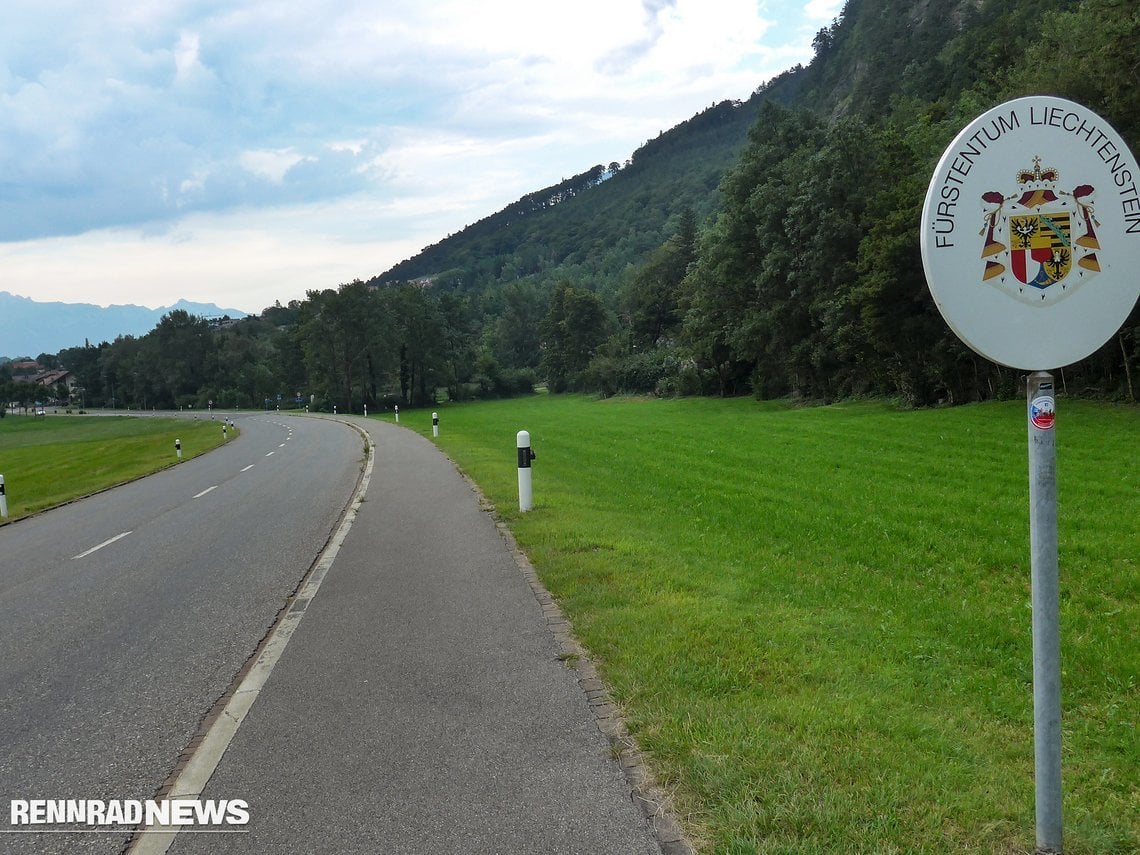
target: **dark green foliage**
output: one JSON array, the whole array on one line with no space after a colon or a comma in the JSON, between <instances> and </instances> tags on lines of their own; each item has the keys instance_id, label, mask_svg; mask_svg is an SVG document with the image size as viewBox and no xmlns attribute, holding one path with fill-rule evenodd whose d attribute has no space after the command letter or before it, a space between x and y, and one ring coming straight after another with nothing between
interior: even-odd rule
<instances>
[{"instance_id":1,"label":"dark green foliage","mask_svg":"<svg viewBox=\"0 0 1140 855\"><path fill-rule=\"evenodd\" d=\"M609 334L609 319L601 299L593 292L577 288L565 282L556 287L550 308L540 326L543 347L542 368L552 391L559 392L581 387L581 376L593 358L597 349Z\"/></svg>"},{"instance_id":2,"label":"dark green foliage","mask_svg":"<svg viewBox=\"0 0 1140 855\"><path fill-rule=\"evenodd\" d=\"M604 355L596 356L589 364L582 379L584 387L594 390L607 397L618 394L643 394L666 395L684 394L686 390L680 387L678 380L686 367L684 355L677 348L658 348L622 356ZM691 388L690 393L697 391Z\"/></svg>"},{"instance_id":3,"label":"dark green foliage","mask_svg":"<svg viewBox=\"0 0 1140 855\"><path fill-rule=\"evenodd\" d=\"M539 326L548 309L548 296L532 283L515 282L507 285L499 292L501 305L497 307L496 317L487 324L486 333L492 354L500 364L530 369L537 369L541 356L541 342Z\"/></svg>"},{"instance_id":4,"label":"dark green foliage","mask_svg":"<svg viewBox=\"0 0 1140 855\"><path fill-rule=\"evenodd\" d=\"M724 178L722 212L704 234L700 254L686 281L684 339L701 373L719 394L736 394L750 386L759 397L791 395L822 400L861 394L892 395L913 406L1005 396L1015 391L1015 375L972 354L949 330L932 303L921 268L918 231L920 209L934 161L957 130L985 108L1007 98L1045 90L1086 101L1135 138L1140 63L1134 57L1140 17L1133 5L1104 0L1085 3L962 3L946 6L898 0L849 1L843 17L816 38L817 60L800 75L800 103L811 110L764 109L736 168ZM1068 367L1070 391L1107 393L1135 399L1136 311L1115 341L1079 365Z\"/></svg>"},{"instance_id":5,"label":"dark green foliage","mask_svg":"<svg viewBox=\"0 0 1140 855\"><path fill-rule=\"evenodd\" d=\"M680 286L690 266L696 257L697 224L694 212L689 208L681 212L678 231L656 251L636 273L620 295L621 311L629 330L630 345L635 348L653 348L672 340L680 326L681 318L679 308Z\"/></svg>"}]
</instances>

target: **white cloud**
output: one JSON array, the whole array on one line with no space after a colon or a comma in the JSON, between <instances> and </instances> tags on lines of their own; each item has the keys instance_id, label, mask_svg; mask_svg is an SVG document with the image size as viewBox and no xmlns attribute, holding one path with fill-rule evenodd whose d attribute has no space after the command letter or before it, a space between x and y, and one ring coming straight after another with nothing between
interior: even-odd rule
<instances>
[{"instance_id":1,"label":"white cloud","mask_svg":"<svg viewBox=\"0 0 1140 855\"><path fill-rule=\"evenodd\" d=\"M364 150L367 140L349 140L347 141L341 141L331 142L327 144L328 150L336 152L349 152L354 155L358 155Z\"/></svg>"},{"instance_id":2,"label":"white cloud","mask_svg":"<svg viewBox=\"0 0 1140 855\"><path fill-rule=\"evenodd\" d=\"M806 17L814 21L821 21L829 23L838 16L844 5L844 0L811 0L804 5L804 12Z\"/></svg>"},{"instance_id":3,"label":"white cloud","mask_svg":"<svg viewBox=\"0 0 1140 855\"><path fill-rule=\"evenodd\" d=\"M240 0L222 4L200 0L54 0L9 0L0 45L0 260L0 287L32 296L76 282L91 296L129 287L165 290L164 303L198 296L206 287L281 289L281 298L359 276L366 278L523 195L600 163L626 159L638 145L717 101L745 97L769 77L810 58L813 31L839 13L840 0L815 0L801 6L752 0L585 0L570 5L517 0L424 3L420 0ZM147 258L152 275L139 278L121 258ZM231 305L257 308L254 297Z\"/></svg>"},{"instance_id":4,"label":"white cloud","mask_svg":"<svg viewBox=\"0 0 1140 855\"><path fill-rule=\"evenodd\" d=\"M426 243L422 232L411 238L353 240L304 227L310 212L284 211L269 217L244 214L189 217L179 228L166 234L146 236L123 230L97 230L75 238L53 238L30 242L0 244L0 289L44 301L87 302L103 305L131 303L154 307L171 304L182 298L255 313L279 300L303 299L308 289L318 290L369 276L413 254Z\"/></svg>"},{"instance_id":5,"label":"white cloud","mask_svg":"<svg viewBox=\"0 0 1140 855\"><path fill-rule=\"evenodd\" d=\"M174 50L174 55L176 71L176 78L181 81L191 78L195 73L203 68L199 60L199 51L200 43L199 36L195 33L183 32L180 37L179 41Z\"/></svg>"},{"instance_id":6,"label":"white cloud","mask_svg":"<svg viewBox=\"0 0 1140 855\"><path fill-rule=\"evenodd\" d=\"M281 184L289 171L299 163L316 161L316 158L303 156L291 148L274 150L254 150L243 152L239 159L242 167L254 174L266 179L275 184Z\"/></svg>"}]
</instances>

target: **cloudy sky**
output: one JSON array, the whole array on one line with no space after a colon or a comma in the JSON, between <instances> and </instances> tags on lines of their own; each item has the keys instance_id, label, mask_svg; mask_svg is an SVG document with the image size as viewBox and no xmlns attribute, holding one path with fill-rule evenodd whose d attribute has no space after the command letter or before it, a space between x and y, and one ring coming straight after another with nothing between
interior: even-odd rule
<instances>
[{"instance_id":1,"label":"cloudy sky","mask_svg":"<svg viewBox=\"0 0 1140 855\"><path fill-rule=\"evenodd\" d=\"M580 0L558 3L535 0L6 0L0 35L0 290L39 300L167 306L182 298L252 312L357 278L368 278L529 192L600 164L625 160L644 142L721 99L746 99L760 83L811 56L810 39L839 13L843 0Z\"/></svg>"}]
</instances>

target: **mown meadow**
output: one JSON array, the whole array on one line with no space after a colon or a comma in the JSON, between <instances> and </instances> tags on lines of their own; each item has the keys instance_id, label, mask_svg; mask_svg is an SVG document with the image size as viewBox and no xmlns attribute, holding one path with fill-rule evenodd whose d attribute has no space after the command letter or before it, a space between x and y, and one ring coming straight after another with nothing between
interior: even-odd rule
<instances>
[{"instance_id":1,"label":"mown meadow","mask_svg":"<svg viewBox=\"0 0 1140 855\"><path fill-rule=\"evenodd\" d=\"M152 473L177 463L174 439L181 439L183 460L190 459L223 443L221 422L153 417L102 416L50 416L41 418L11 415L0 420L0 472L5 478L10 520Z\"/></svg>"},{"instance_id":2,"label":"mown meadow","mask_svg":"<svg viewBox=\"0 0 1140 855\"><path fill-rule=\"evenodd\" d=\"M481 488L513 531L608 681L634 735L695 843L704 851L730 853L1022 853L1034 846L1032 683L1026 422L1024 400L907 412L876 402L806 408L742 399L661 400L538 395L527 399L440 407L440 446ZM1140 743L1137 739L1140 602L1140 511L1140 409L1060 399L1057 421L1066 853L1140 852ZM517 510L515 433L522 428L533 436L535 509L524 515ZM428 413L402 413L402 425L432 436Z\"/></svg>"}]
</instances>

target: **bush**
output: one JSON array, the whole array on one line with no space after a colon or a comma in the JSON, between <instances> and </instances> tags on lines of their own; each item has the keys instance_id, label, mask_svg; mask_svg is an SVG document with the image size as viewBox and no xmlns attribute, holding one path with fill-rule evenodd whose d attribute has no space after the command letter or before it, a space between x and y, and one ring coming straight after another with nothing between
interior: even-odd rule
<instances>
[{"instance_id":1,"label":"bush","mask_svg":"<svg viewBox=\"0 0 1140 855\"><path fill-rule=\"evenodd\" d=\"M512 397L522 395L532 394L537 383L537 374L532 368L519 368L517 369L505 369L501 372L499 380L499 394L504 397Z\"/></svg>"},{"instance_id":2,"label":"bush","mask_svg":"<svg viewBox=\"0 0 1140 855\"><path fill-rule=\"evenodd\" d=\"M533 393L537 380L535 372L530 368L514 369L500 369L496 364L488 365L481 362L481 367L488 370L475 373L468 382L458 383L448 388L448 398L455 402L513 397Z\"/></svg>"},{"instance_id":3,"label":"bush","mask_svg":"<svg viewBox=\"0 0 1140 855\"><path fill-rule=\"evenodd\" d=\"M709 376L712 372L702 372L692 360L683 360L676 372L661 379L654 393L660 397L678 397L714 394L711 390L715 390L715 376Z\"/></svg>"},{"instance_id":4,"label":"bush","mask_svg":"<svg viewBox=\"0 0 1140 855\"><path fill-rule=\"evenodd\" d=\"M578 379L578 387L584 390L595 391L605 396L617 394L678 394L672 390L681 387L678 379L683 369L688 365L674 349L659 349L622 356L597 355ZM690 387L691 380L684 385Z\"/></svg>"}]
</instances>

